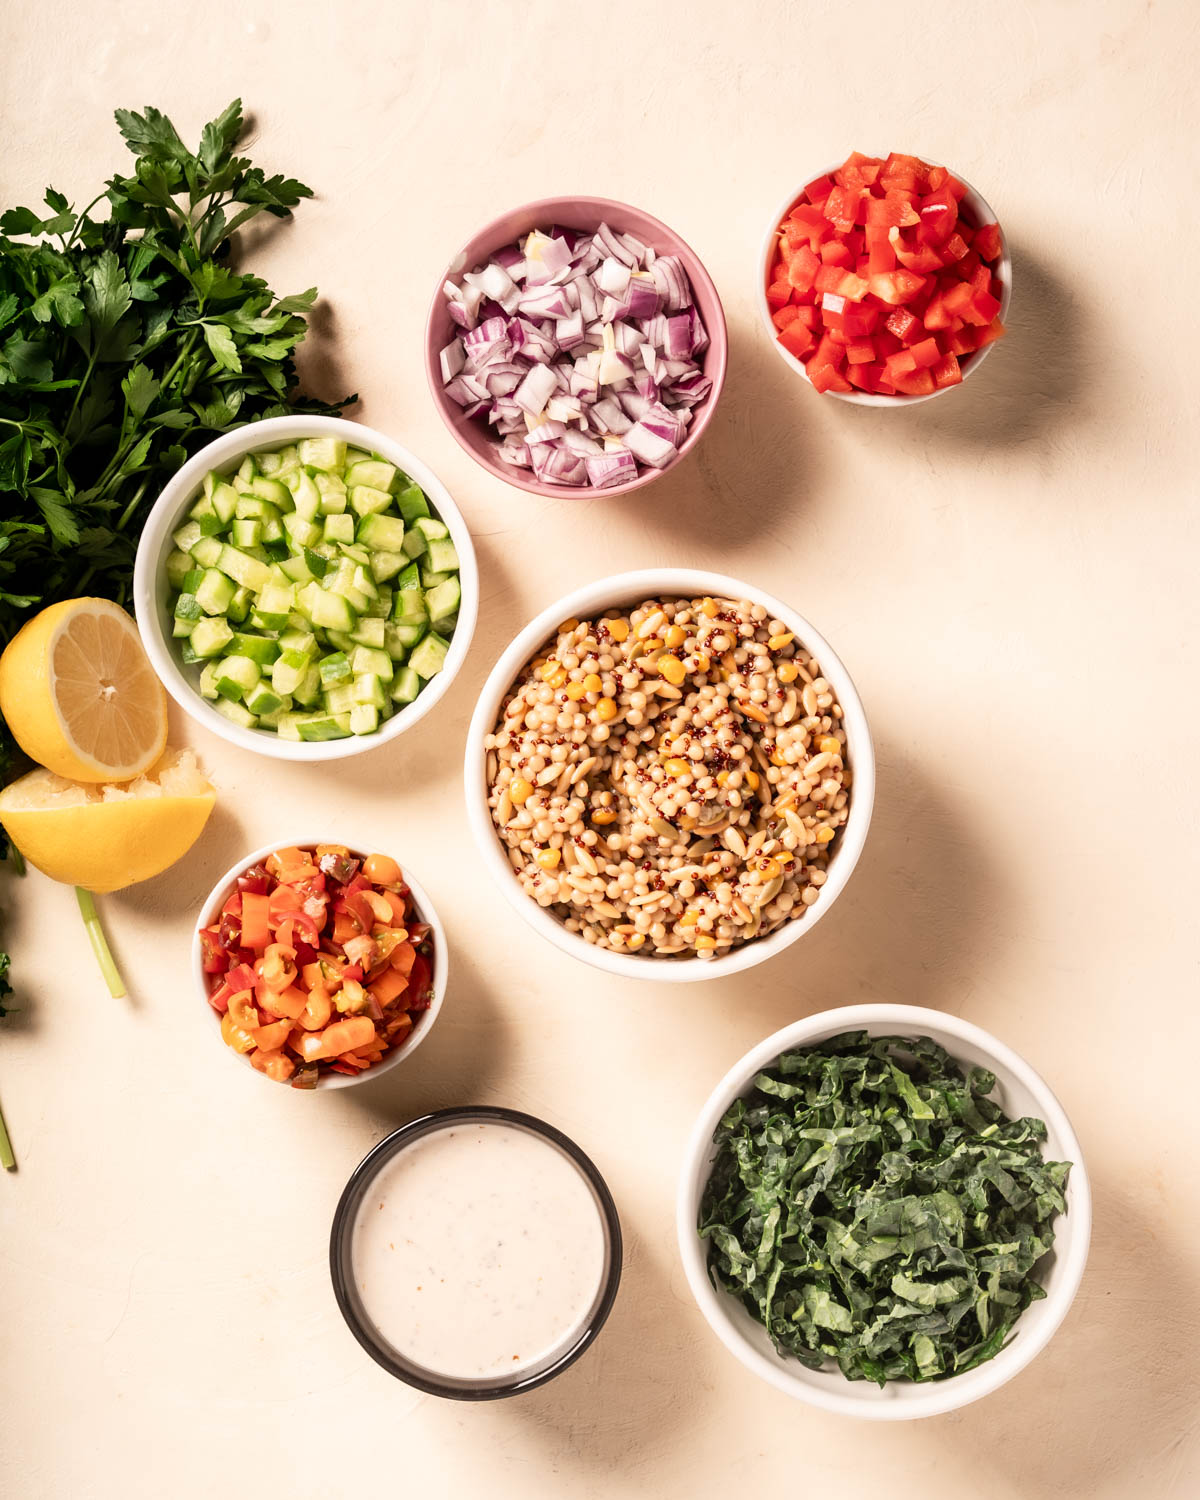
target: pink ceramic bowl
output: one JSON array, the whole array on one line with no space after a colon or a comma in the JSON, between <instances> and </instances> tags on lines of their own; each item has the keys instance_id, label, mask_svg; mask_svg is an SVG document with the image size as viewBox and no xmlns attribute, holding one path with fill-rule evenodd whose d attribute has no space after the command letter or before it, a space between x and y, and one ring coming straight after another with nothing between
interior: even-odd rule
<instances>
[{"instance_id":1,"label":"pink ceramic bowl","mask_svg":"<svg viewBox=\"0 0 1200 1500\"><path fill-rule=\"evenodd\" d=\"M489 473L523 490L550 497L610 497L633 491L675 467L698 443L719 400L726 372L728 345L724 313L715 285L693 250L670 228L644 211L608 198L560 197L534 201L501 215L476 233L446 267L435 288L426 331L426 372L434 403L457 442ZM496 457L497 444L483 420L465 415L463 409L444 393L439 364L440 351L460 332L451 319L442 284L486 262L492 254L538 228L547 229L552 225L592 233L604 222L653 246L657 252L678 254L685 268L710 341L699 363L713 385L706 400L694 409L694 416L677 457L662 469L646 468L632 481L602 489L543 483L527 470L517 469Z\"/></svg>"}]
</instances>

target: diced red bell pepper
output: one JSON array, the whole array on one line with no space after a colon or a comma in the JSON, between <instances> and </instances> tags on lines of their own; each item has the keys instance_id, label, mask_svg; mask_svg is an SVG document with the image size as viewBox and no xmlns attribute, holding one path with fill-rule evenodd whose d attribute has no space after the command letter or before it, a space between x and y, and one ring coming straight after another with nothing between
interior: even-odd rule
<instances>
[{"instance_id":1,"label":"diced red bell pepper","mask_svg":"<svg viewBox=\"0 0 1200 1500\"><path fill-rule=\"evenodd\" d=\"M918 325L919 321L914 313L904 308L898 308L887 316L884 327L903 342L909 332Z\"/></svg>"},{"instance_id":2,"label":"diced red bell pepper","mask_svg":"<svg viewBox=\"0 0 1200 1500\"><path fill-rule=\"evenodd\" d=\"M943 185L944 190L951 194L960 203L967 191L966 185L952 174L948 174Z\"/></svg>"},{"instance_id":3,"label":"diced red bell pepper","mask_svg":"<svg viewBox=\"0 0 1200 1500\"><path fill-rule=\"evenodd\" d=\"M834 332L844 333L844 324L843 319L846 303L845 298L833 291L827 291L822 294L820 305L821 316L825 329Z\"/></svg>"},{"instance_id":4,"label":"diced red bell pepper","mask_svg":"<svg viewBox=\"0 0 1200 1500\"><path fill-rule=\"evenodd\" d=\"M833 366L828 364L814 367L811 362L807 368L810 380L815 389L822 393L832 390L844 393L849 392L852 388L848 380Z\"/></svg>"},{"instance_id":5,"label":"diced red bell pepper","mask_svg":"<svg viewBox=\"0 0 1200 1500\"><path fill-rule=\"evenodd\" d=\"M869 225L865 232L865 239L868 256L868 275L874 275L888 272L894 269L896 264L896 257L885 227Z\"/></svg>"},{"instance_id":6,"label":"diced red bell pepper","mask_svg":"<svg viewBox=\"0 0 1200 1500\"><path fill-rule=\"evenodd\" d=\"M796 306L796 320L812 331L817 328L819 315L815 306Z\"/></svg>"},{"instance_id":7,"label":"diced red bell pepper","mask_svg":"<svg viewBox=\"0 0 1200 1500\"><path fill-rule=\"evenodd\" d=\"M873 334L878 326L883 313L879 307L863 303L847 302L843 314L843 327L848 336L857 339Z\"/></svg>"},{"instance_id":8,"label":"diced red bell pepper","mask_svg":"<svg viewBox=\"0 0 1200 1500\"><path fill-rule=\"evenodd\" d=\"M944 293L939 291L934 293L927 305L923 317L923 321L926 329L932 331L939 331L951 328L954 321L946 307Z\"/></svg>"},{"instance_id":9,"label":"diced red bell pepper","mask_svg":"<svg viewBox=\"0 0 1200 1500\"><path fill-rule=\"evenodd\" d=\"M854 264L854 258L847 244L842 239L832 239L823 243L820 248L821 261L825 264L847 269Z\"/></svg>"},{"instance_id":10,"label":"diced red bell pepper","mask_svg":"<svg viewBox=\"0 0 1200 1500\"><path fill-rule=\"evenodd\" d=\"M906 195L893 191L881 199L871 198L865 206L865 223L866 227L900 228L913 226L920 223L920 217Z\"/></svg>"},{"instance_id":11,"label":"diced red bell pepper","mask_svg":"<svg viewBox=\"0 0 1200 1500\"><path fill-rule=\"evenodd\" d=\"M923 274L928 274L942 269L944 262L942 253L932 245L906 242L901 231L898 229L888 232L898 262L908 270Z\"/></svg>"},{"instance_id":12,"label":"diced red bell pepper","mask_svg":"<svg viewBox=\"0 0 1200 1500\"><path fill-rule=\"evenodd\" d=\"M1002 240L998 222L980 226L975 232L971 247L985 260L993 261L999 258L1002 250Z\"/></svg>"},{"instance_id":13,"label":"diced red bell pepper","mask_svg":"<svg viewBox=\"0 0 1200 1500\"><path fill-rule=\"evenodd\" d=\"M781 331L788 327L797 317L799 313L799 308L790 304L775 311L772 316L772 320L776 327Z\"/></svg>"},{"instance_id":14,"label":"diced red bell pepper","mask_svg":"<svg viewBox=\"0 0 1200 1500\"><path fill-rule=\"evenodd\" d=\"M781 280L770 283L767 290L767 301L775 309L789 302L793 290L788 280Z\"/></svg>"},{"instance_id":15,"label":"diced red bell pepper","mask_svg":"<svg viewBox=\"0 0 1200 1500\"><path fill-rule=\"evenodd\" d=\"M931 368L938 364L944 357L935 337L930 336L913 344L910 351L917 368Z\"/></svg>"},{"instance_id":16,"label":"diced red bell pepper","mask_svg":"<svg viewBox=\"0 0 1200 1500\"><path fill-rule=\"evenodd\" d=\"M843 268L836 265L824 265L817 271L814 281L815 290L819 293L838 293L843 274Z\"/></svg>"},{"instance_id":17,"label":"diced red bell pepper","mask_svg":"<svg viewBox=\"0 0 1200 1500\"><path fill-rule=\"evenodd\" d=\"M214 989L209 998L212 1007L222 1013L227 1012L229 1001L234 995L247 991L253 991L257 980L254 970L248 965L240 965L228 971L219 985Z\"/></svg>"},{"instance_id":18,"label":"diced red bell pepper","mask_svg":"<svg viewBox=\"0 0 1200 1500\"><path fill-rule=\"evenodd\" d=\"M1006 330L1000 320L995 320L986 327L976 330L976 348L981 349L1004 336Z\"/></svg>"},{"instance_id":19,"label":"diced red bell pepper","mask_svg":"<svg viewBox=\"0 0 1200 1500\"><path fill-rule=\"evenodd\" d=\"M938 192L945 184L949 176L948 170L941 166L932 166L928 168L927 180L928 188L930 193Z\"/></svg>"},{"instance_id":20,"label":"diced red bell pepper","mask_svg":"<svg viewBox=\"0 0 1200 1500\"><path fill-rule=\"evenodd\" d=\"M232 956L221 947L218 930L214 927L200 930L199 937L203 969L205 973L223 973L229 968Z\"/></svg>"},{"instance_id":21,"label":"diced red bell pepper","mask_svg":"<svg viewBox=\"0 0 1200 1500\"><path fill-rule=\"evenodd\" d=\"M844 187L870 188L879 177L882 166L880 159L866 156L858 152L853 152L834 174L835 182Z\"/></svg>"},{"instance_id":22,"label":"diced red bell pepper","mask_svg":"<svg viewBox=\"0 0 1200 1500\"><path fill-rule=\"evenodd\" d=\"M958 359L954 354L947 354L938 364L934 365L932 371L936 389L942 389L962 382L962 374Z\"/></svg>"},{"instance_id":23,"label":"diced red bell pepper","mask_svg":"<svg viewBox=\"0 0 1200 1500\"><path fill-rule=\"evenodd\" d=\"M880 380L883 369L882 363L877 362L847 365L846 378L854 386L866 392L875 393L880 389Z\"/></svg>"},{"instance_id":24,"label":"diced red bell pepper","mask_svg":"<svg viewBox=\"0 0 1200 1500\"><path fill-rule=\"evenodd\" d=\"M913 374L916 369L916 362L910 349L903 349L898 352L888 356L885 362L885 372L888 378L894 382L898 382L901 378Z\"/></svg>"},{"instance_id":25,"label":"diced red bell pepper","mask_svg":"<svg viewBox=\"0 0 1200 1500\"><path fill-rule=\"evenodd\" d=\"M924 243L931 246L942 246L954 232L958 219L958 203L950 194L933 192L922 198L920 205L920 217L919 234Z\"/></svg>"},{"instance_id":26,"label":"diced red bell pepper","mask_svg":"<svg viewBox=\"0 0 1200 1500\"><path fill-rule=\"evenodd\" d=\"M898 269L889 273L881 273L870 278L870 293L891 306L898 306L909 300L926 284L923 277L905 269Z\"/></svg>"},{"instance_id":27,"label":"diced red bell pepper","mask_svg":"<svg viewBox=\"0 0 1200 1500\"><path fill-rule=\"evenodd\" d=\"M797 318L781 331L778 337L781 345L796 358L803 359L813 347L816 342L815 334Z\"/></svg>"},{"instance_id":28,"label":"diced red bell pepper","mask_svg":"<svg viewBox=\"0 0 1200 1500\"><path fill-rule=\"evenodd\" d=\"M804 292L813 289L815 279L821 267L821 261L809 246L805 245L795 250L788 268L787 277L790 288Z\"/></svg>"},{"instance_id":29,"label":"diced red bell pepper","mask_svg":"<svg viewBox=\"0 0 1200 1500\"><path fill-rule=\"evenodd\" d=\"M981 263L980 258L972 248L963 257L953 264L951 268L956 276L962 280L969 280Z\"/></svg>"},{"instance_id":30,"label":"diced red bell pepper","mask_svg":"<svg viewBox=\"0 0 1200 1500\"><path fill-rule=\"evenodd\" d=\"M867 338L848 343L846 347L847 364L852 366L875 361L875 348L873 340Z\"/></svg>"},{"instance_id":31,"label":"diced red bell pepper","mask_svg":"<svg viewBox=\"0 0 1200 1500\"><path fill-rule=\"evenodd\" d=\"M804 193L810 203L819 207L823 206L834 184L830 176L822 175L808 183L804 189Z\"/></svg>"},{"instance_id":32,"label":"diced red bell pepper","mask_svg":"<svg viewBox=\"0 0 1200 1500\"><path fill-rule=\"evenodd\" d=\"M965 316L967 321L978 326L989 326L998 316L1000 309L1000 301L989 292L973 289L969 312Z\"/></svg>"},{"instance_id":33,"label":"diced red bell pepper","mask_svg":"<svg viewBox=\"0 0 1200 1500\"><path fill-rule=\"evenodd\" d=\"M978 347L978 337L979 331L971 327L963 327L951 331L943 336L943 345L948 352L960 357L974 352Z\"/></svg>"},{"instance_id":34,"label":"diced red bell pepper","mask_svg":"<svg viewBox=\"0 0 1200 1500\"><path fill-rule=\"evenodd\" d=\"M968 246L960 233L954 232L942 247L943 264L949 266L955 264L968 254Z\"/></svg>"},{"instance_id":35,"label":"diced red bell pepper","mask_svg":"<svg viewBox=\"0 0 1200 1500\"><path fill-rule=\"evenodd\" d=\"M895 382L897 392L908 395L927 395L932 394L935 388L934 377L929 369L921 369L912 374L900 377Z\"/></svg>"},{"instance_id":36,"label":"diced red bell pepper","mask_svg":"<svg viewBox=\"0 0 1200 1500\"><path fill-rule=\"evenodd\" d=\"M862 188L848 188L835 183L824 205L824 216L832 223L834 230L844 234L855 227Z\"/></svg>"}]
</instances>

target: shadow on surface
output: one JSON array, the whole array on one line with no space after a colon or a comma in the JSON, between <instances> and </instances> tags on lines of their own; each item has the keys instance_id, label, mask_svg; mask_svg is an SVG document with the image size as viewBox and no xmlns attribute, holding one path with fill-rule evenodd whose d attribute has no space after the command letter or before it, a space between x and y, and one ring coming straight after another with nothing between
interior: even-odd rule
<instances>
[{"instance_id":1,"label":"shadow on surface","mask_svg":"<svg viewBox=\"0 0 1200 1500\"><path fill-rule=\"evenodd\" d=\"M1195 1443L1195 1416L1200 1396L1200 1375L1194 1355L1200 1307L1195 1266L1182 1260L1127 1196L1094 1179L1095 1219L1090 1262L1074 1308L1048 1347L1010 1385L961 1412L936 1420L938 1441L961 1449L957 1461L980 1481L987 1471L1028 1497L1057 1496L1064 1500L1149 1494L1142 1486L1148 1473L1175 1474L1171 1493L1192 1493L1183 1470L1186 1443Z\"/></svg>"}]
</instances>

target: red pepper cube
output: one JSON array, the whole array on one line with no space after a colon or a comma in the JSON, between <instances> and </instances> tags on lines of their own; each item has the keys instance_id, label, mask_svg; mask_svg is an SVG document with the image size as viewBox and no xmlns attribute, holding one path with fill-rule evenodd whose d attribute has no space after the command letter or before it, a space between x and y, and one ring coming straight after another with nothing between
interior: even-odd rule
<instances>
[{"instance_id":1,"label":"red pepper cube","mask_svg":"<svg viewBox=\"0 0 1200 1500\"><path fill-rule=\"evenodd\" d=\"M943 360L943 352L939 347L936 338L929 336L911 345L910 352L917 368L932 368Z\"/></svg>"},{"instance_id":2,"label":"red pepper cube","mask_svg":"<svg viewBox=\"0 0 1200 1500\"><path fill-rule=\"evenodd\" d=\"M965 241L959 233L955 232L951 235L942 248L943 265L950 266L962 260L968 253L968 247Z\"/></svg>"},{"instance_id":3,"label":"red pepper cube","mask_svg":"<svg viewBox=\"0 0 1200 1500\"><path fill-rule=\"evenodd\" d=\"M904 349L887 357L885 368L888 379L896 383L902 378L912 375L916 370L916 363L911 350Z\"/></svg>"},{"instance_id":4,"label":"red pepper cube","mask_svg":"<svg viewBox=\"0 0 1200 1500\"><path fill-rule=\"evenodd\" d=\"M907 335L919 322L914 313L904 308L898 308L886 318L885 328L903 342Z\"/></svg>"},{"instance_id":5,"label":"red pepper cube","mask_svg":"<svg viewBox=\"0 0 1200 1500\"><path fill-rule=\"evenodd\" d=\"M818 207L798 203L790 212L787 223L794 225L800 231L806 234L810 245L815 248L834 233L833 228Z\"/></svg>"},{"instance_id":6,"label":"red pepper cube","mask_svg":"<svg viewBox=\"0 0 1200 1500\"><path fill-rule=\"evenodd\" d=\"M927 245L940 246L948 240L954 231L958 220L958 205L956 200L946 192L938 193L934 192L923 197L919 206L920 221L919 232L921 238Z\"/></svg>"},{"instance_id":7,"label":"red pepper cube","mask_svg":"<svg viewBox=\"0 0 1200 1500\"><path fill-rule=\"evenodd\" d=\"M833 180L827 175L823 175L814 179L805 186L804 194L809 203L818 207L823 206L833 186Z\"/></svg>"},{"instance_id":8,"label":"red pepper cube","mask_svg":"<svg viewBox=\"0 0 1200 1500\"><path fill-rule=\"evenodd\" d=\"M851 338L858 339L874 334L882 316L881 308L860 302L847 302L843 315L843 325L846 332Z\"/></svg>"},{"instance_id":9,"label":"red pepper cube","mask_svg":"<svg viewBox=\"0 0 1200 1500\"><path fill-rule=\"evenodd\" d=\"M841 239L831 239L821 244L820 253L823 263L841 267L848 267L853 264L854 258L848 246Z\"/></svg>"},{"instance_id":10,"label":"red pepper cube","mask_svg":"<svg viewBox=\"0 0 1200 1500\"><path fill-rule=\"evenodd\" d=\"M948 170L941 166L931 166L928 170L927 180L929 192L933 193L939 191L945 184L949 176Z\"/></svg>"},{"instance_id":11,"label":"red pepper cube","mask_svg":"<svg viewBox=\"0 0 1200 1500\"><path fill-rule=\"evenodd\" d=\"M850 254L852 262L857 260L864 253L865 247L864 229L857 228L844 237L844 242Z\"/></svg>"},{"instance_id":12,"label":"red pepper cube","mask_svg":"<svg viewBox=\"0 0 1200 1500\"><path fill-rule=\"evenodd\" d=\"M813 356L813 362L819 365L828 363L839 367L844 361L844 348L839 346L836 340L832 338L830 332L825 332Z\"/></svg>"},{"instance_id":13,"label":"red pepper cube","mask_svg":"<svg viewBox=\"0 0 1200 1500\"><path fill-rule=\"evenodd\" d=\"M822 393L831 390L844 393L850 392L852 388L848 380L832 365L819 365L814 370L811 360L807 368L810 380L814 388Z\"/></svg>"},{"instance_id":14,"label":"red pepper cube","mask_svg":"<svg viewBox=\"0 0 1200 1500\"><path fill-rule=\"evenodd\" d=\"M825 215L838 233L847 233L854 228L863 191L859 188L847 188L840 185L834 185L824 206Z\"/></svg>"},{"instance_id":15,"label":"red pepper cube","mask_svg":"<svg viewBox=\"0 0 1200 1500\"><path fill-rule=\"evenodd\" d=\"M776 327L781 331L789 326L799 316L799 309L795 306L790 304L779 308L772 316L772 320Z\"/></svg>"},{"instance_id":16,"label":"red pepper cube","mask_svg":"<svg viewBox=\"0 0 1200 1500\"><path fill-rule=\"evenodd\" d=\"M945 191L949 193L954 197L956 201L961 201L967 191L966 185L949 173L943 186Z\"/></svg>"},{"instance_id":17,"label":"red pepper cube","mask_svg":"<svg viewBox=\"0 0 1200 1500\"><path fill-rule=\"evenodd\" d=\"M844 332L843 315L846 300L835 292L827 291L822 294L820 307L822 320L826 329L833 331Z\"/></svg>"},{"instance_id":18,"label":"red pepper cube","mask_svg":"<svg viewBox=\"0 0 1200 1500\"><path fill-rule=\"evenodd\" d=\"M1002 250L1002 238L998 223L991 223L982 226L974 232L973 247L984 260L993 261L1000 257Z\"/></svg>"},{"instance_id":19,"label":"red pepper cube","mask_svg":"<svg viewBox=\"0 0 1200 1500\"><path fill-rule=\"evenodd\" d=\"M865 241L868 254L867 264L869 276L890 272L896 267L896 259L895 252L885 227L868 224L865 234Z\"/></svg>"},{"instance_id":20,"label":"red pepper cube","mask_svg":"<svg viewBox=\"0 0 1200 1500\"><path fill-rule=\"evenodd\" d=\"M878 359L884 360L889 356L902 350L903 346L902 341L885 328L875 335L875 341Z\"/></svg>"},{"instance_id":21,"label":"red pepper cube","mask_svg":"<svg viewBox=\"0 0 1200 1500\"><path fill-rule=\"evenodd\" d=\"M923 321L927 330L936 331L949 329L952 325L951 313L946 309L944 292L936 291L930 299L926 307L923 317Z\"/></svg>"},{"instance_id":22,"label":"red pepper cube","mask_svg":"<svg viewBox=\"0 0 1200 1500\"><path fill-rule=\"evenodd\" d=\"M793 320L789 325L783 328L778 336L779 343L796 358L803 359L812 348L815 342L815 334L798 320Z\"/></svg>"},{"instance_id":23,"label":"red pepper cube","mask_svg":"<svg viewBox=\"0 0 1200 1500\"><path fill-rule=\"evenodd\" d=\"M949 332L945 337L944 346L948 352L960 357L974 352L978 346L978 330L970 327L964 327Z\"/></svg>"},{"instance_id":24,"label":"red pepper cube","mask_svg":"<svg viewBox=\"0 0 1200 1500\"><path fill-rule=\"evenodd\" d=\"M775 309L789 302L792 288L786 280L782 282L774 282L767 288L767 301Z\"/></svg>"},{"instance_id":25,"label":"red pepper cube","mask_svg":"<svg viewBox=\"0 0 1200 1500\"><path fill-rule=\"evenodd\" d=\"M849 342L846 347L846 356L848 365L852 366L875 362L875 351L874 342L869 338Z\"/></svg>"},{"instance_id":26,"label":"red pepper cube","mask_svg":"<svg viewBox=\"0 0 1200 1500\"><path fill-rule=\"evenodd\" d=\"M942 389L961 383L963 377L958 359L955 355L949 354L933 367L932 371L936 389Z\"/></svg>"},{"instance_id":27,"label":"red pepper cube","mask_svg":"<svg viewBox=\"0 0 1200 1500\"><path fill-rule=\"evenodd\" d=\"M816 277L821 267L821 263L818 257L808 245L803 245L794 251L787 270L787 279L791 288L802 292L810 290L814 285Z\"/></svg>"},{"instance_id":28,"label":"red pepper cube","mask_svg":"<svg viewBox=\"0 0 1200 1500\"><path fill-rule=\"evenodd\" d=\"M869 282L852 271L843 272L836 290L838 294L850 301L859 302L867 295L869 288Z\"/></svg>"},{"instance_id":29,"label":"red pepper cube","mask_svg":"<svg viewBox=\"0 0 1200 1500\"><path fill-rule=\"evenodd\" d=\"M935 389L934 377L929 369L921 369L911 374L896 378L895 384L898 393L909 395L928 395L933 393Z\"/></svg>"},{"instance_id":30,"label":"red pepper cube","mask_svg":"<svg viewBox=\"0 0 1200 1500\"><path fill-rule=\"evenodd\" d=\"M995 320L986 327L976 330L976 349L982 349L992 342L1004 336L1006 330L1004 326L999 320Z\"/></svg>"},{"instance_id":31,"label":"red pepper cube","mask_svg":"<svg viewBox=\"0 0 1200 1500\"><path fill-rule=\"evenodd\" d=\"M905 269L898 269L892 272L875 275L870 280L870 293L890 306L896 306L912 299L925 285L924 278Z\"/></svg>"},{"instance_id":32,"label":"red pepper cube","mask_svg":"<svg viewBox=\"0 0 1200 1500\"><path fill-rule=\"evenodd\" d=\"M957 279L969 281L974 272L980 264L980 256L972 249L959 260L947 268Z\"/></svg>"},{"instance_id":33,"label":"red pepper cube","mask_svg":"<svg viewBox=\"0 0 1200 1500\"><path fill-rule=\"evenodd\" d=\"M846 375L847 380L854 386L869 393L876 393L879 389L883 366L878 361L868 364L851 364L847 366Z\"/></svg>"},{"instance_id":34,"label":"red pepper cube","mask_svg":"<svg viewBox=\"0 0 1200 1500\"><path fill-rule=\"evenodd\" d=\"M815 306L799 306L795 307L796 315L796 320L811 330L816 328L818 320L818 313Z\"/></svg>"},{"instance_id":35,"label":"red pepper cube","mask_svg":"<svg viewBox=\"0 0 1200 1500\"><path fill-rule=\"evenodd\" d=\"M969 312L965 316L966 321L979 326L989 325L996 320L1000 310L1000 301L989 292L973 290Z\"/></svg>"},{"instance_id":36,"label":"red pepper cube","mask_svg":"<svg viewBox=\"0 0 1200 1500\"><path fill-rule=\"evenodd\" d=\"M840 285L844 269L836 265L822 265L815 274L814 284L815 290L819 293L831 292L836 293Z\"/></svg>"}]
</instances>

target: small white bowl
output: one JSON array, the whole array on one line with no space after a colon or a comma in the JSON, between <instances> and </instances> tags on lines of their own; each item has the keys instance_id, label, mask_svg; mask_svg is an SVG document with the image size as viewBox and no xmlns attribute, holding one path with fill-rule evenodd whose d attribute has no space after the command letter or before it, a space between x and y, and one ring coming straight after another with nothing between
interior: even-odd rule
<instances>
[{"instance_id":1,"label":"small white bowl","mask_svg":"<svg viewBox=\"0 0 1200 1500\"><path fill-rule=\"evenodd\" d=\"M278 839L241 858L219 880L204 903L193 933L191 959L193 976L207 1022L207 1028L222 1052L237 1059L250 1072L265 1079L251 1064L248 1056L234 1052L222 1039L219 1016L209 1002L209 976L204 971L199 931L215 924L225 902L235 889L238 876L279 849L290 847L307 848L326 843L347 847L351 855L360 860L373 852L388 853L377 844L353 845L343 837L324 833L318 836ZM413 896L414 907L421 920L431 928L433 939L433 962L431 968L432 1002L414 1021L408 1039L373 1066L354 1075L323 1072L318 1079L315 1091L345 1088L376 1079L407 1060L429 1033L441 1010L447 985L448 951L445 930L428 895L403 861L397 861Z\"/></svg>"},{"instance_id":2,"label":"small white bowl","mask_svg":"<svg viewBox=\"0 0 1200 1500\"><path fill-rule=\"evenodd\" d=\"M232 743L269 757L306 762L335 760L369 751L397 737L425 717L444 696L466 657L475 626L478 606L478 569L470 534L463 516L442 483L424 463L391 438L371 428L339 418L300 415L262 420L222 435L195 454L167 484L147 519L136 555L132 600L142 641L152 665L167 691L196 722ZM443 669L410 704L385 721L376 733L320 742L299 742L282 739L274 731L247 729L228 720L199 694L197 668L184 666L172 636L172 609L165 565L174 537L209 470L234 470L247 454L276 448L309 437L329 436L377 453L418 482L448 528L460 560L461 608Z\"/></svg>"},{"instance_id":3,"label":"small white bowl","mask_svg":"<svg viewBox=\"0 0 1200 1500\"><path fill-rule=\"evenodd\" d=\"M762 321L767 330L772 346L789 367L811 384L806 365L780 343L766 294L768 282L774 259L780 225L805 192L803 184L789 195L772 219L764 237L760 258L756 299ZM959 386L948 386L924 395L890 395L855 390L851 392L831 391L824 393L851 404L879 407L897 407L925 402L955 390ZM1007 323L1012 291L1012 265L1007 239L1000 224L1001 254L993 269L1000 286L1000 320ZM960 173L954 172L954 177L968 189L961 203L971 212L979 225L999 222L992 208L982 196ZM994 341L981 350L961 358L963 383L978 369L995 345ZM830 177L840 164L824 169ZM814 173L806 182L822 174Z\"/></svg>"},{"instance_id":4,"label":"small white bowl","mask_svg":"<svg viewBox=\"0 0 1200 1500\"><path fill-rule=\"evenodd\" d=\"M468 732L465 768L466 805L471 829L484 863L511 905L530 925L562 950L611 974L652 981L682 983L723 978L762 963L800 939L828 911L845 886L863 849L871 817L875 790L874 751L864 708L848 672L826 639L798 611L762 590L734 578L707 570L666 568L622 573L587 584L547 607L518 634L496 663L482 689ZM565 618L591 619L606 610L635 605L649 598L691 598L715 595L761 603L814 655L843 709L849 762L854 775L847 822L829 862L828 877L818 901L801 917L716 959L660 957L620 954L585 941L523 892L495 830L488 804L484 737L493 730L503 702L517 675Z\"/></svg>"},{"instance_id":5,"label":"small white bowl","mask_svg":"<svg viewBox=\"0 0 1200 1500\"><path fill-rule=\"evenodd\" d=\"M1030 1363L1047 1344L1071 1306L1085 1269L1091 1233L1091 1191L1080 1144L1059 1101L1039 1074L1010 1048L977 1026L941 1011L900 1005L871 1004L824 1011L779 1030L742 1057L716 1086L700 1113L685 1148L677 1195L677 1235L685 1274L700 1310L717 1337L749 1370L784 1393L828 1411L878 1421L898 1421L941 1414L964 1406L999 1388ZM868 1381L848 1381L831 1361L825 1369L811 1371L797 1360L777 1355L766 1332L734 1296L713 1284L708 1271L708 1243L697 1234L700 1205L715 1154L713 1134L731 1102L748 1091L755 1076L784 1053L856 1029L874 1035L929 1036L961 1064L984 1066L997 1077L993 1098L1010 1117L1034 1116L1044 1121L1049 1133L1042 1149L1046 1159L1073 1162L1066 1189L1067 1213L1054 1221L1055 1245L1039 1266L1038 1277L1048 1295L1022 1312L1010 1341L992 1360L964 1373L928 1383L891 1381L882 1389Z\"/></svg>"}]
</instances>

